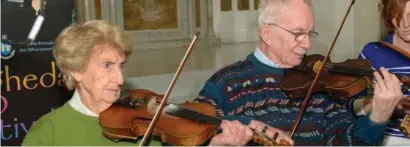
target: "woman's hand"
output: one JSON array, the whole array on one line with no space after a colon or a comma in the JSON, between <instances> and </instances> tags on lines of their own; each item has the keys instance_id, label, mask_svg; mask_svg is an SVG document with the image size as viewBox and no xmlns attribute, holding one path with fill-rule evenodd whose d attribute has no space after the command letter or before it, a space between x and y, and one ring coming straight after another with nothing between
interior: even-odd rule
<instances>
[{"instance_id":1,"label":"woman's hand","mask_svg":"<svg viewBox=\"0 0 410 147\"><path fill-rule=\"evenodd\" d=\"M222 133L217 135L212 138L210 143L209 146L243 146L247 144L253 137L253 131L247 126L242 124L238 121L234 120L236 121L223 120L220 126L221 130L222 128Z\"/></svg>"}]
</instances>

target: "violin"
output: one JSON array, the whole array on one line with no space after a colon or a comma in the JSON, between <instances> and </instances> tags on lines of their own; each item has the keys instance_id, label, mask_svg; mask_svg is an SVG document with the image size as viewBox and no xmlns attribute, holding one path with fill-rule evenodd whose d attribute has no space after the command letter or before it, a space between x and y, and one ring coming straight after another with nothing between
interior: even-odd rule
<instances>
[{"instance_id":1,"label":"violin","mask_svg":"<svg viewBox=\"0 0 410 147\"><path fill-rule=\"evenodd\" d=\"M325 56L318 54L312 54L305 57L300 65L290 69L281 82L280 85L286 95L290 98L303 98L306 94L312 84L314 78L318 72L320 67L324 64L324 70L321 74L321 77L318 81L316 86L313 90L313 92L326 92L330 97L349 98L358 94L366 88L371 87L373 76L373 70L369 60L363 59L349 59L343 62L335 63L329 59L327 62L323 62ZM403 92L407 92L410 88L410 77L403 75L396 75L403 84L402 89Z\"/></svg>"},{"instance_id":2,"label":"violin","mask_svg":"<svg viewBox=\"0 0 410 147\"><path fill-rule=\"evenodd\" d=\"M178 104L166 103L164 114L160 116L155 127L152 132L152 135L160 137L162 142L177 146L195 146L203 144L219 132L217 132L218 127L221 123L222 119L217 117L216 108L210 104L206 103L192 102L184 102L186 103ZM122 92L125 98L120 99L107 109L100 113L99 121L102 128L103 135L111 140L118 141L125 139L137 140L139 138L146 132L155 113L149 111L149 103L152 99L158 104L164 96L145 89L127 89ZM279 144L276 143L268 137L253 130L255 134L253 141L258 144L269 146L277 145L290 146L290 143L283 141Z\"/></svg>"},{"instance_id":3,"label":"violin","mask_svg":"<svg viewBox=\"0 0 410 147\"><path fill-rule=\"evenodd\" d=\"M313 93L318 92L324 92L332 98L343 98L347 99L358 94L365 89L372 85L373 74L374 70L372 68L369 60L365 59L349 59L343 62L335 63L330 60L324 63L323 61L325 57L323 55L315 54L305 56L300 65L290 69L281 81L280 86L287 96L292 99L303 98L306 94L311 86L316 75L319 71L319 69L323 64L323 72L321 73L321 77L312 91ZM410 115L405 115L400 126L400 130L410 139ZM410 88L410 77L405 75L396 75L402 84L402 92L408 92Z\"/></svg>"},{"instance_id":4,"label":"violin","mask_svg":"<svg viewBox=\"0 0 410 147\"><path fill-rule=\"evenodd\" d=\"M338 63L332 63L329 58L338 37L344 25L346 19L355 1L356 0L352 0L333 41L328 51L326 56L318 55L310 55L305 57L300 66L291 69L286 74L280 84L281 87L285 94L291 98L304 98L300 111L295 121L292 125L289 135L292 138L301 119L313 92L325 92L333 97L342 97L347 98L357 94L368 86L372 84L371 80L374 72L371 67L370 62L362 59L351 59ZM410 116L406 115L400 125L400 130L410 139ZM385 45L402 54L410 59L410 54L404 50L386 42L381 41L381 44ZM409 77L405 76L397 75L403 85L401 90L408 91L409 87Z\"/></svg>"}]
</instances>

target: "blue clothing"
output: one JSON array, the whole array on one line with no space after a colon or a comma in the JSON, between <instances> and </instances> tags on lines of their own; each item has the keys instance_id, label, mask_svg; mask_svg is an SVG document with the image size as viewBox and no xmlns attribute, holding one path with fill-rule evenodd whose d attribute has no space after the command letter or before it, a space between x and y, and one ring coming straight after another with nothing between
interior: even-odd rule
<instances>
[{"instance_id":1,"label":"blue clothing","mask_svg":"<svg viewBox=\"0 0 410 147\"><path fill-rule=\"evenodd\" d=\"M378 42L371 42L366 44L360 54L358 58L362 59L366 59L370 61L373 69L378 71L381 67L385 67L388 71L397 75L410 75L410 61L407 57L386 46L384 46ZM391 118L390 122L386 129L385 134L398 137L405 137L405 135L399 130L400 124L404 116L404 113L399 114L395 113ZM383 40L387 42L393 43L393 33L391 33ZM404 95L410 95L410 92L405 92Z\"/></svg>"},{"instance_id":2,"label":"blue clothing","mask_svg":"<svg viewBox=\"0 0 410 147\"><path fill-rule=\"evenodd\" d=\"M285 69L273 67L263 63L255 56L254 52L247 56L246 60L240 61L219 70L207 80L203 88L200 92L197 101L207 102L213 104L217 109L218 115L226 119L233 120L238 120L245 124L249 124L250 120L258 120L287 132L289 131L297 116L303 100L301 99L288 99L282 91L279 85L282 78L286 71ZM329 100L325 94L317 93L313 95L293 138L296 145L303 145L307 146L314 145L346 145L350 146L355 145L380 145L383 140L383 134L386 124L376 124L372 123L368 116L356 119L341 105Z\"/></svg>"}]
</instances>

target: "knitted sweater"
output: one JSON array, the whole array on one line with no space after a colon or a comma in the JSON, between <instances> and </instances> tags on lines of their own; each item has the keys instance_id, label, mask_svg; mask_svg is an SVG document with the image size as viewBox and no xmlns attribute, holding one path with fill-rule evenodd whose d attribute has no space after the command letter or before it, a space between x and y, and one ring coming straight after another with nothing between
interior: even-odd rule
<instances>
[{"instance_id":1,"label":"knitted sweater","mask_svg":"<svg viewBox=\"0 0 410 147\"><path fill-rule=\"evenodd\" d=\"M85 115L77 111L70 106L68 102L61 107L57 109L52 111L41 118L31 127L29 131L26 135L23 142L22 146L134 146L139 145L139 141L137 142L127 142L123 141L119 142L115 142L108 139L103 136L101 128L99 125L98 117L96 117ZM151 140L149 145L157 146L161 146L161 142L153 140Z\"/></svg>"},{"instance_id":2,"label":"knitted sweater","mask_svg":"<svg viewBox=\"0 0 410 147\"><path fill-rule=\"evenodd\" d=\"M292 125L296 119L303 100L291 100L286 97L279 87L280 82L285 72L285 69L275 68L264 64L257 59L254 54L249 54L246 60L237 62L218 71L207 80L203 88L200 92L197 101L202 101L210 103L217 107L218 114L226 119L233 120L238 120L247 125L253 119L261 121L286 132L290 131ZM383 140L383 134L386 124L376 124L371 121L368 116L356 120L343 106L335 102L329 100L325 94L319 93L314 93L300 123L293 137L296 145L304 145L306 146L315 145L380 145Z\"/></svg>"}]
</instances>

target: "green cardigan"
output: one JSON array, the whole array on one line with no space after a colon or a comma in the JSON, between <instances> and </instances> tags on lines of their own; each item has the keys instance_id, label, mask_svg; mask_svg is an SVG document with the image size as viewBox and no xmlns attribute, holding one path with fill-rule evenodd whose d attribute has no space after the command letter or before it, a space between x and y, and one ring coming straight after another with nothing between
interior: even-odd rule
<instances>
[{"instance_id":1,"label":"green cardigan","mask_svg":"<svg viewBox=\"0 0 410 147\"><path fill-rule=\"evenodd\" d=\"M23 141L22 146L130 146L134 146L139 145L140 142L124 142L126 141L115 142L108 139L103 136L102 131L100 127L98 117L88 116L81 113L77 111L69 105L68 101L66 104L59 108L54 110L42 117L35 123L31 127L25 137ZM160 141L150 140L147 145L152 146L161 146L162 144Z\"/></svg>"}]
</instances>

